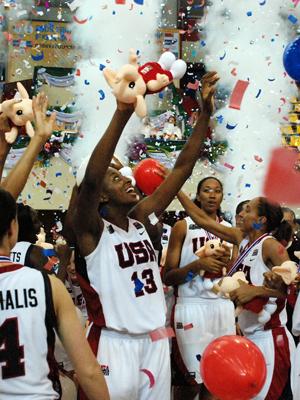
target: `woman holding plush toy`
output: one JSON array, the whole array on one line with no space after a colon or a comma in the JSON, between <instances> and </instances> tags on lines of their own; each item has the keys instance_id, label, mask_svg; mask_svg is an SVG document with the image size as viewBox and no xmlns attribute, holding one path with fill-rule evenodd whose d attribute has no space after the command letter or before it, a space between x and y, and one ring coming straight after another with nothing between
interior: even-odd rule
<instances>
[{"instance_id":1,"label":"woman holding plush toy","mask_svg":"<svg viewBox=\"0 0 300 400\"><path fill-rule=\"evenodd\" d=\"M206 213L197 207L181 192L178 197L187 212L196 223L226 241L239 245L240 255L228 273L230 275L239 270L244 272L248 281L251 285L241 282L241 286L231 293L231 299L235 301L237 305L245 305L256 298L276 298L277 308L267 323L259 323L258 314L249 310L243 310L239 317L239 324L242 332L260 348L264 354L267 366L267 377L264 387L255 399L278 400L282 394L288 382L289 375L291 354L294 350L294 344L291 336L286 327L286 316L285 307L287 286L279 275L270 271L274 266L278 266L289 260L287 251L277 239L282 237L282 232L286 231L286 223L283 219L283 214L280 206L263 197L254 198L247 204L241 215L243 222L241 228L233 228L222 225L207 217Z\"/></svg>"},{"instance_id":2,"label":"woman holding plush toy","mask_svg":"<svg viewBox=\"0 0 300 400\"><path fill-rule=\"evenodd\" d=\"M203 246L209 242L213 247L219 236L211 234L200 226L195 224L190 217L188 217L176 223L172 230L167 254L164 277L164 284L169 285L178 285L178 296L174 316L174 325L176 333L176 343L174 340L173 353L174 360L184 377L185 384L182 395L178 387L176 395L176 399L193 399L200 390L199 386L203 381L200 375L199 363L203 349L214 339L225 334L235 334L235 326L234 307L232 302L217 295L211 290L214 283L222 278L222 268L226 268L229 260L230 252L227 247L219 246L212 251ZM194 206L202 210L206 217L217 224L227 227L231 225L222 219L219 211L223 196L223 187L221 182L214 177L207 177L200 181L197 188L197 195ZM201 399L207 399L211 397L205 388L201 386ZM201 247L200 256L198 254Z\"/></svg>"}]
</instances>

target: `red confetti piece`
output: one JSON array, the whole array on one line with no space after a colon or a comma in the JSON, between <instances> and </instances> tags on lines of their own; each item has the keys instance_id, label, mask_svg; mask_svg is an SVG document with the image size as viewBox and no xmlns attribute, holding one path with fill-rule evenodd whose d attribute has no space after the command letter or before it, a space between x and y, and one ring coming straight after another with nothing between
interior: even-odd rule
<instances>
[{"instance_id":1,"label":"red confetti piece","mask_svg":"<svg viewBox=\"0 0 300 400\"><path fill-rule=\"evenodd\" d=\"M225 162L224 165L225 167L231 170L235 169L234 168L234 166L230 164Z\"/></svg>"},{"instance_id":2,"label":"red confetti piece","mask_svg":"<svg viewBox=\"0 0 300 400\"><path fill-rule=\"evenodd\" d=\"M4 33L3 31L3 34L5 38L8 42L11 42L13 39L13 35L10 33L5 31Z\"/></svg>"},{"instance_id":3,"label":"red confetti piece","mask_svg":"<svg viewBox=\"0 0 300 400\"><path fill-rule=\"evenodd\" d=\"M126 4L126 0L115 0L115 4L119 4L120 5Z\"/></svg>"},{"instance_id":4,"label":"red confetti piece","mask_svg":"<svg viewBox=\"0 0 300 400\"><path fill-rule=\"evenodd\" d=\"M237 72L236 68L234 68L231 70L231 74L234 76L238 75L237 74Z\"/></svg>"},{"instance_id":5,"label":"red confetti piece","mask_svg":"<svg viewBox=\"0 0 300 400\"><path fill-rule=\"evenodd\" d=\"M279 203L286 203L292 205L296 205L300 204L300 172L296 170L296 163L299 162L299 157L297 152L293 150L285 148L278 148L273 150L270 161L264 184L264 192L265 196Z\"/></svg>"},{"instance_id":6,"label":"red confetti piece","mask_svg":"<svg viewBox=\"0 0 300 400\"><path fill-rule=\"evenodd\" d=\"M232 108L240 110L241 103L245 92L249 84L249 82L247 81L238 80L233 91L231 95L229 107Z\"/></svg>"},{"instance_id":7,"label":"red confetti piece","mask_svg":"<svg viewBox=\"0 0 300 400\"><path fill-rule=\"evenodd\" d=\"M255 154L254 159L258 162L262 162L263 160L260 156L256 155Z\"/></svg>"},{"instance_id":8,"label":"red confetti piece","mask_svg":"<svg viewBox=\"0 0 300 400\"><path fill-rule=\"evenodd\" d=\"M150 371L146 369L140 369L140 371L144 373L148 376L150 383L149 388L152 388L153 387L155 383L155 379L154 376L151 371Z\"/></svg>"},{"instance_id":9,"label":"red confetti piece","mask_svg":"<svg viewBox=\"0 0 300 400\"><path fill-rule=\"evenodd\" d=\"M77 73L74 75L79 76L81 75L81 73L80 69L77 69L76 72Z\"/></svg>"},{"instance_id":10,"label":"red confetti piece","mask_svg":"<svg viewBox=\"0 0 300 400\"><path fill-rule=\"evenodd\" d=\"M184 325L183 329L186 330L188 330L193 328L193 324L191 323Z\"/></svg>"},{"instance_id":11,"label":"red confetti piece","mask_svg":"<svg viewBox=\"0 0 300 400\"><path fill-rule=\"evenodd\" d=\"M41 185L44 189L47 185L46 182L42 181L40 181L40 187Z\"/></svg>"},{"instance_id":12,"label":"red confetti piece","mask_svg":"<svg viewBox=\"0 0 300 400\"><path fill-rule=\"evenodd\" d=\"M159 340L166 338L176 337L175 336L174 330L170 327L161 327L163 328L159 328L149 333L149 335L151 339L153 342Z\"/></svg>"},{"instance_id":13,"label":"red confetti piece","mask_svg":"<svg viewBox=\"0 0 300 400\"><path fill-rule=\"evenodd\" d=\"M73 19L74 21L79 24L84 24L89 20L87 18L82 20L79 20L75 14L73 17Z\"/></svg>"}]
</instances>

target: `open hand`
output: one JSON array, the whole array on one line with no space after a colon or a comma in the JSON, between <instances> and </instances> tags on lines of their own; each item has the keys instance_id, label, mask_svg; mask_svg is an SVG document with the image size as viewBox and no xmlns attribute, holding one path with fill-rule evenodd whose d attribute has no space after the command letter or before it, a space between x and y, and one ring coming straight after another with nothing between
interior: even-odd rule
<instances>
[{"instance_id":1,"label":"open hand","mask_svg":"<svg viewBox=\"0 0 300 400\"><path fill-rule=\"evenodd\" d=\"M215 92L216 88L216 84L220 78L219 78L218 74L214 71L206 73L203 77L201 81L202 85L201 93L202 97L202 105L203 111L204 111L210 114L213 114L214 110L214 100L213 96Z\"/></svg>"},{"instance_id":2,"label":"open hand","mask_svg":"<svg viewBox=\"0 0 300 400\"><path fill-rule=\"evenodd\" d=\"M48 100L45 93L39 93L38 95L33 97L32 101L33 113L34 115L35 133L36 136L42 139L46 142L50 138L54 128L54 124L56 116L56 113L54 112L51 113L50 117L47 117L46 112L47 112Z\"/></svg>"},{"instance_id":3,"label":"open hand","mask_svg":"<svg viewBox=\"0 0 300 400\"><path fill-rule=\"evenodd\" d=\"M209 257L201 257L199 260L199 272L200 270L204 270L207 272L217 274L221 273L223 268L227 266L227 264L221 260L216 258L212 256L207 256Z\"/></svg>"},{"instance_id":4,"label":"open hand","mask_svg":"<svg viewBox=\"0 0 300 400\"><path fill-rule=\"evenodd\" d=\"M241 280L238 280L240 287L230 292L230 297L232 301L235 301L236 305L242 305L247 303L257 296L257 291L255 286L252 286L248 284Z\"/></svg>"}]
</instances>

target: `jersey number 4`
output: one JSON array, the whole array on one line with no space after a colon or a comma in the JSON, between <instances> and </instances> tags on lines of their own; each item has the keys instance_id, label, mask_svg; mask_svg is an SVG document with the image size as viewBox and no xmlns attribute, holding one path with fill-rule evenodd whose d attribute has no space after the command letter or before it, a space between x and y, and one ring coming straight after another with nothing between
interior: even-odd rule
<instances>
[{"instance_id":1,"label":"jersey number 4","mask_svg":"<svg viewBox=\"0 0 300 400\"><path fill-rule=\"evenodd\" d=\"M24 357L24 346L20 345L19 341L18 318L7 318L4 322L0 327L0 364L5 363L6 365L2 366L1 370L2 372L2 379L14 378L25 375L25 363L21 361Z\"/></svg>"}]
</instances>

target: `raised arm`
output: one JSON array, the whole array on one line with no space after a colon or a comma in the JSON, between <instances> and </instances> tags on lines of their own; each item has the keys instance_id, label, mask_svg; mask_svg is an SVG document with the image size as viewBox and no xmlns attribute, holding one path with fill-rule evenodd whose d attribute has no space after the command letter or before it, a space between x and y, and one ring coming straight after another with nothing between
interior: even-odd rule
<instances>
[{"instance_id":1,"label":"raised arm","mask_svg":"<svg viewBox=\"0 0 300 400\"><path fill-rule=\"evenodd\" d=\"M7 117L6 117L2 114L0 114L0 181L1 183L3 171L7 156L10 150L11 146L11 144L7 143L6 139L5 138L5 132L10 131L10 127L8 123Z\"/></svg>"},{"instance_id":2,"label":"raised arm","mask_svg":"<svg viewBox=\"0 0 300 400\"><path fill-rule=\"evenodd\" d=\"M60 280L54 277L49 277L51 282L55 312L58 322L58 334L70 358L76 372L79 383L90 400L109 400L108 390L100 367L85 337L83 329L76 313L74 305L66 289Z\"/></svg>"},{"instance_id":3,"label":"raised arm","mask_svg":"<svg viewBox=\"0 0 300 400\"><path fill-rule=\"evenodd\" d=\"M42 149L45 143L49 138L51 136L56 115L53 112L49 118L46 115L48 101L44 93L39 94L35 97L34 97L32 102L34 115L35 133L21 158L12 169L6 179L1 182L1 186L9 192L16 200L26 184L27 180L37 156Z\"/></svg>"},{"instance_id":4,"label":"raised arm","mask_svg":"<svg viewBox=\"0 0 300 400\"><path fill-rule=\"evenodd\" d=\"M127 122L132 114L133 110L132 105L124 105L118 102L118 106L106 131L96 146L91 156L79 191L78 192L76 205L74 213L74 228L76 233L76 237L80 247L81 256L85 256L91 253L95 248L101 236L103 228L103 222L99 215L98 209L103 182L105 175L110 164L119 139Z\"/></svg>"},{"instance_id":5,"label":"raised arm","mask_svg":"<svg viewBox=\"0 0 300 400\"><path fill-rule=\"evenodd\" d=\"M239 228L229 227L219 223L210 218L198 207L186 196L184 192L180 191L177 195L177 197L188 214L197 225L205 229L218 237L223 240L227 242L239 245L243 238L243 234Z\"/></svg>"},{"instance_id":6,"label":"raised arm","mask_svg":"<svg viewBox=\"0 0 300 400\"><path fill-rule=\"evenodd\" d=\"M165 210L190 175L199 156L207 133L210 117L213 111L213 96L215 89L215 85L219 78L215 72L210 72L203 77L203 89L202 93L203 101L203 106L199 117L191 135L179 156L173 169L169 175L152 195L145 198L132 210L132 216L144 223L146 223L148 216L154 212L157 217Z\"/></svg>"}]
</instances>

